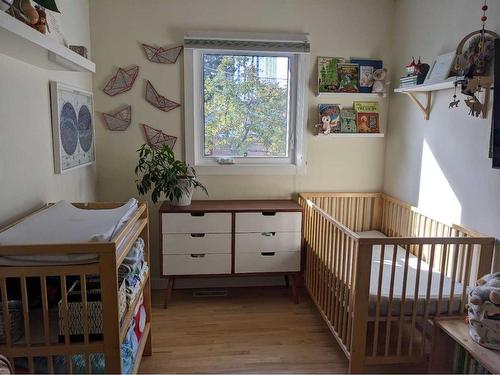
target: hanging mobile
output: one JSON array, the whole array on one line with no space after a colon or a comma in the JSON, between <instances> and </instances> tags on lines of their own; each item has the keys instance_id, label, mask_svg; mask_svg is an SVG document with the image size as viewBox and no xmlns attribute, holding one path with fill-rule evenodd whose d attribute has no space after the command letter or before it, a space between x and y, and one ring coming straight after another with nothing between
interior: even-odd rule
<instances>
[{"instance_id":1,"label":"hanging mobile","mask_svg":"<svg viewBox=\"0 0 500 375\"><path fill-rule=\"evenodd\" d=\"M453 101L451 101L449 105L449 109L456 108L458 108L458 105L460 101L460 99L457 99L457 97L456 92L457 94L458 79L456 79L454 83L454 90Z\"/></svg>"}]
</instances>

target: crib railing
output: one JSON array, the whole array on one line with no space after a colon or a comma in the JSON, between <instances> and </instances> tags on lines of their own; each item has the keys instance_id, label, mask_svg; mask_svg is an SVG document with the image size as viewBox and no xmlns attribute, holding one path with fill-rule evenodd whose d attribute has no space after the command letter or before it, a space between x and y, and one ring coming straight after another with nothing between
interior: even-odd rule
<instances>
[{"instance_id":1,"label":"crib railing","mask_svg":"<svg viewBox=\"0 0 500 375\"><path fill-rule=\"evenodd\" d=\"M431 219L426 219L413 208L383 194L370 194L364 198L362 194L308 193L299 195L299 201L305 211L304 240L306 256L305 281L306 288L332 333L349 359L351 372L362 372L365 365L397 363L423 360L428 352L432 333L429 323L433 317L441 315L463 315L467 299L466 288L478 275L490 272L494 239L478 236L459 227L450 227ZM361 237L356 231L379 230L392 237L374 238ZM438 229L437 236L432 235L436 228L444 228L444 236ZM348 226L337 218L344 218L352 227ZM361 213L369 216L360 218Z\"/></svg>"}]
</instances>

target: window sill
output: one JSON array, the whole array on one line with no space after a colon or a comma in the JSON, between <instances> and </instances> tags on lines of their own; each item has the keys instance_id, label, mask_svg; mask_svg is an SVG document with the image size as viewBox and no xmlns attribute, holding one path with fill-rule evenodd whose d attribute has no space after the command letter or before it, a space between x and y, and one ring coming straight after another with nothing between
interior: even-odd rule
<instances>
[{"instance_id":1,"label":"window sill","mask_svg":"<svg viewBox=\"0 0 500 375\"><path fill-rule=\"evenodd\" d=\"M195 170L198 175L296 175L304 173L304 168L297 167L296 165L281 165L277 164L271 165L253 164L255 165L245 164L231 164L229 165L195 165Z\"/></svg>"}]
</instances>

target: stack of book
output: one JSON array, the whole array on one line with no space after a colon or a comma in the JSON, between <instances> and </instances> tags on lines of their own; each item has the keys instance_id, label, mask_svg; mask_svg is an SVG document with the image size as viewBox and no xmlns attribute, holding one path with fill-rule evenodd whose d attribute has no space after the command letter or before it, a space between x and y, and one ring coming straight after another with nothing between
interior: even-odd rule
<instances>
[{"instance_id":1,"label":"stack of book","mask_svg":"<svg viewBox=\"0 0 500 375\"><path fill-rule=\"evenodd\" d=\"M457 344L456 345L454 356L453 367L453 373L462 374L491 374L484 366L470 355L461 345Z\"/></svg>"},{"instance_id":2,"label":"stack of book","mask_svg":"<svg viewBox=\"0 0 500 375\"><path fill-rule=\"evenodd\" d=\"M400 79L400 88L410 87L414 86L418 84L418 75L412 75L408 76L402 77Z\"/></svg>"}]
</instances>

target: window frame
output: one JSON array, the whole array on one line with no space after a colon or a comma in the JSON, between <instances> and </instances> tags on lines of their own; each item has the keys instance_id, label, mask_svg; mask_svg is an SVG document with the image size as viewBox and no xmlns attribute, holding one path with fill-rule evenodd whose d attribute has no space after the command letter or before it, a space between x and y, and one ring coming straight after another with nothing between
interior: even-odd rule
<instances>
[{"instance_id":1,"label":"window frame","mask_svg":"<svg viewBox=\"0 0 500 375\"><path fill-rule=\"evenodd\" d=\"M186 48L184 52L185 122L185 143L186 163L196 168L198 174L252 174L256 175L277 174L305 174L304 141L304 130L306 122L305 118L307 105L306 89L309 60L309 54L302 53L275 51L256 51L233 49ZM289 153L288 157L234 157L235 164L221 164L213 157L205 157L204 152L204 92L203 59L204 54L221 54L271 56L284 56L289 57L289 135L288 143Z\"/></svg>"}]
</instances>

